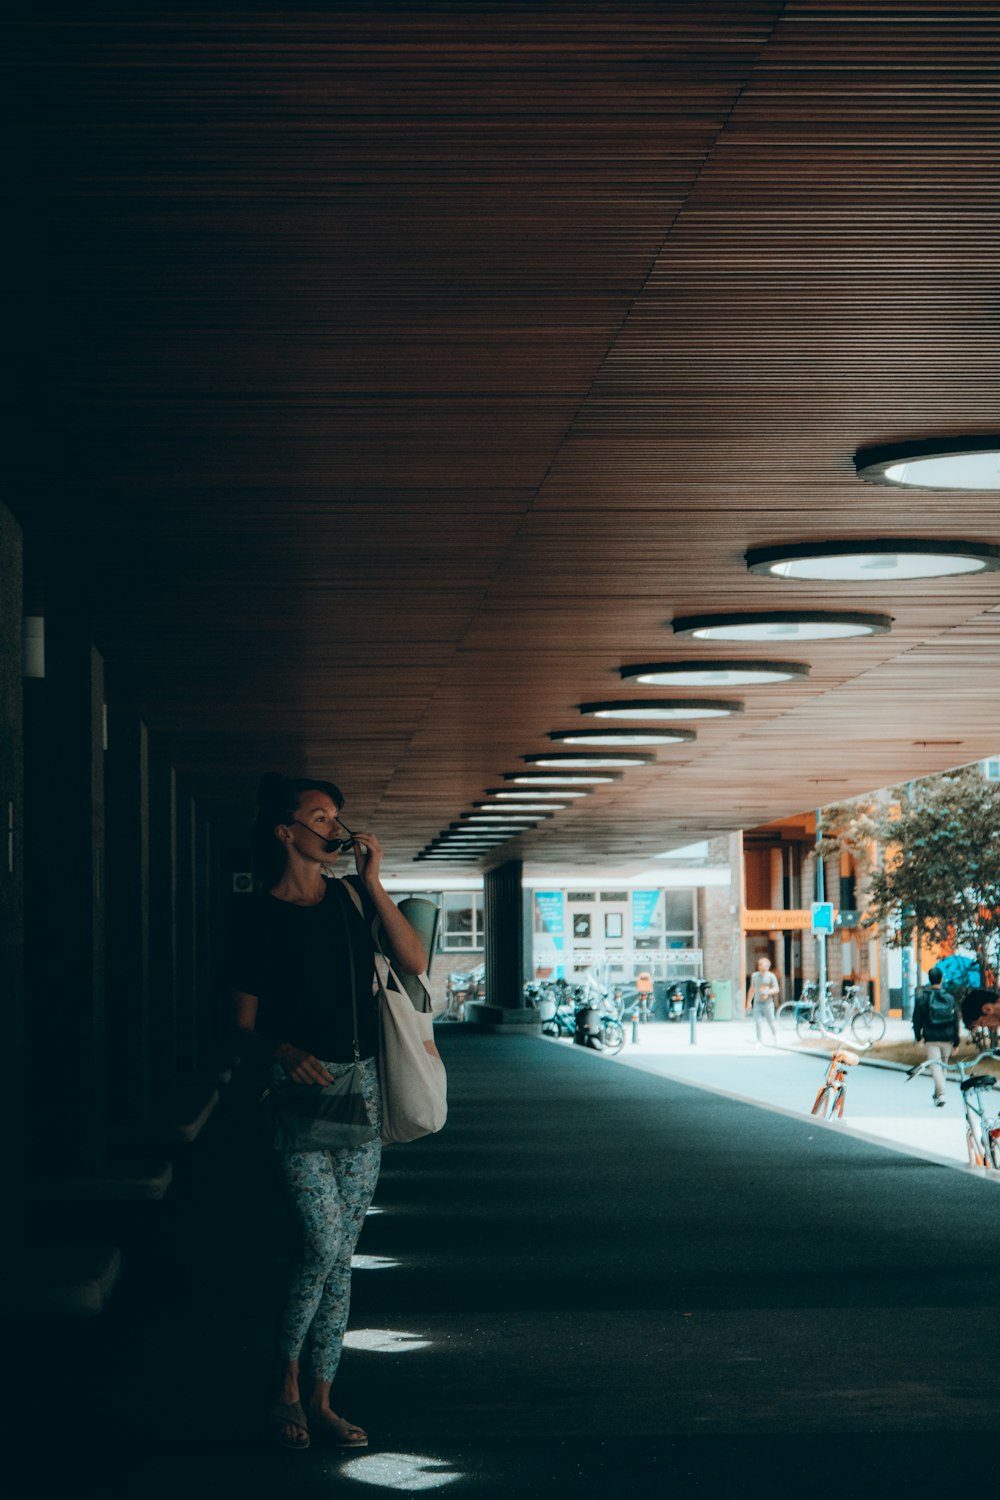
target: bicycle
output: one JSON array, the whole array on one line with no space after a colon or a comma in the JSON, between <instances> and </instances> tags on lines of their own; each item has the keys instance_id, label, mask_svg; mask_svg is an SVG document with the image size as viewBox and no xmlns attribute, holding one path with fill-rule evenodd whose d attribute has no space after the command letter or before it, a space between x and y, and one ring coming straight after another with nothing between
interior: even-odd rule
<instances>
[{"instance_id":1,"label":"bicycle","mask_svg":"<svg viewBox=\"0 0 1000 1500\"><path fill-rule=\"evenodd\" d=\"M827 984L825 996L825 1016L821 1016L818 1000L796 1002L795 1029L800 1039L805 1040L814 1035L822 1036L845 1030L849 1017L849 1010L844 1001L833 996L831 986Z\"/></svg>"},{"instance_id":2,"label":"bicycle","mask_svg":"<svg viewBox=\"0 0 1000 1500\"><path fill-rule=\"evenodd\" d=\"M843 1117L848 1069L858 1065L859 1061L857 1054L839 1045L831 1057L825 1077L811 1109L811 1116L831 1119Z\"/></svg>"},{"instance_id":3,"label":"bicycle","mask_svg":"<svg viewBox=\"0 0 1000 1500\"><path fill-rule=\"evenodd\" d=\"M847 1005L850 1018L850 1030L857 1040L873 1043L883 1038L887 1026L884 1017L875 1009L868 990L859 985L847 984L843 990L842 1000Z\"/></svg>"},{"instance_id":4,"label":"bicycle","mask_svg":"<svg viewBox=\"0 0 1000 1500\"><path fill-rule=\"evenodd\" d=\"M779 1028L789 1030L795 1028L799 1021L814 1014L817 1006L817 984L813 981L808 981L803 984L799 998L793 1001L785 1002L777 1008L775 1020ZM826 985L826 998L828 1007L833 999L831 985Z\"/></svg>"},{"instance_id":5,"label":"bicycle","mask_svg":"<svg viewBox=\"0 0 1000 1500\"><path fill-rule=\"evenodd\" d=\"M465 1020L465 1007L467 1002L485 998L485 964L481 964L469 972L452 972L448 975L445 988L446 1006L438 1019L447 1022L461 1022Z\"/></svg>"},{"instance_id":6,"label":"bicycle","mask_svg":"<svg viewBox=\"0 0 1000 1500\"><path fill-rule=\"evenodd\" d=\"M959 1077L966 1124L966 1142L969 1166L1000 1171L1000 1079L994 1074L971 1072L966 1078L966 1068L973 1069L985 1059L1000 1059L1000 1046L980 1052L971 1062L956 1059L942 1060L936 1064L944 1069L954 1069ZM907 1082L917 1077L930 1067L933 1060L927 1059L907 1071ZM984 1095L991 1094L996 1089L995 1109L988 1112Z\"/></svg>"},{"instance_id":7,"label":"bicycle","mask_svg":"<svg viewBox=\"0 0 1000 1500\"><path fill-rule=\"evenodd\" d=\"M537 987L539 998L535 1001L540 1015L543 1035L555 1037L566 1035L572 1037L575 1031L575 1009L572 990L564 979L559 979Z\"/></svg>"}]
</instances>

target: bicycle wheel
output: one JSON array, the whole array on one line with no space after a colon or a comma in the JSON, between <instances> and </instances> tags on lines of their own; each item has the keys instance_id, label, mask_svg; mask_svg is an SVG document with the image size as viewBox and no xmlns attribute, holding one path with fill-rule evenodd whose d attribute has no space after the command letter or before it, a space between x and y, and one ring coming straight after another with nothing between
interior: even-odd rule
<instances>
[{"instance_id":1,"label":"bicycle wheel","mask_svg":"<svg viewBox=\"0 0 1000 1500\"><path fill-rule=\"evenodd\" d=\"M556 1018L552 1017L542 1022L542 1031L544 1035L552 1037L559 1037L561 1028Z\"/></svg>"},{"instance_id":2,"label":"bicycle wheel","mask_svg":"<svg viewBox=\"0 0 1000 1500\"><path fill-rule=\"evenodd\" d=\"M991 1133L997 1129L996 1123L991 1127L987 1127L987 1154L985 1164L991 1165L994 1170L1000 1172L1000 1136Z\"/></svg>"},{"instance_id":3,"label":"bicycle wheel","mask_svg":"<svg viewBox=\"0 0 1000 1500\"><path fill-rule=\"evenodd\" d=\"M715 1001L713 997L709 997L706 1001L704 1011L704 1019L708 1021L713 1021L715 1017Z\"/></svg>"},{"instance_id":4,"label":"bicycle wheel","mask_svg":"<svg viewBox=\"0 0 1000 1500\"><path fill-rule=\"evenodd\" d=\"M776 1014L776 1022L779 1028L789 1030L794 1028L797 1017L798 1004L794 1002L786 1002L779 1007Z\"/></svg>"},{"instance_id":5,"label":"bicycle wheel","mask_svg":"<svg viewBox=\"0 0 1000 1500\"><path fill-rule=\"evenodd\" d=\"M832 1091L828 1086L824 1085L820 1090L817 1096L811 1111L811 1115L825 1118L830 1095Z\"/></svg>"},{"instance_id":6,"label":"bicycle wheel","mask_svg":"<svg viewBox=\"0 0 1000 1500\"><path fill-rule=\"evenodd\" d=\"M620 1051L625 1042L625 1035L624 1028L621 1022L612 1018L604 1021L601 1030L601 1040L605 1051L612 1055Z\"/></svg>"},{"instance_id":7,"label":"bicycle wheel","mask_svg":"<svg viewBox=\"0 0 1000 1500\"><path fill-rule=\"evenodd\" d=\"M968 1157L970 1166L982 1166L986 1165L982 1150L982 1144L978 1137L972 1130L968 1128L966 1140Z\"/></svg>"},{"instance_id":8,"label":"bicycle wheel","mask_svg":"<svg viewBox=\"0 0 1000 1500\"><path fill-rule=\"evenodd\" d=\"M829 1030L836 1032L842 1031L847 1025L850 1015L850 1008L847 1003L842 1000L827 1000L827 1025Z\"/></svg>"},{"instance_id":9,"label":"bicycle wheel","mask_svg":"<svg viewBox=\"0 0 1000 1500\"><path fill-rule=\"evenodd\" d=\"M817 1034L820 1030L815 1011L810 1010L796 1017L795 1028L799 1038L804 1040Z\"/></svg>"},{"instance_id":10,"label":"bicycle wheel","mask_svg":"<svg viewBox=\"0 0 1000 1500\"><path fill-rule=\"evenodd\" d=\"M886 1025L884 1017L869 1007L854 1016L851 1022L851 1032L858 1041L874 1042L879 1040L885 1035Z\"/></svg>"}]
</instances>

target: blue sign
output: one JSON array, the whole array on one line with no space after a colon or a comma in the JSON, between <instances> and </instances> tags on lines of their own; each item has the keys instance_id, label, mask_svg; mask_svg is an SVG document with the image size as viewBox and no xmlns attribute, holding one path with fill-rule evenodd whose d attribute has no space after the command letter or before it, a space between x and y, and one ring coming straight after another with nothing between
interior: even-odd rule
<instances>
[{"instance_id":1,"label":"blue sign","mask_svg":"<svg viewBox=\"0 0 1000 1500\"><path fill-rule=\"evenodd\" d=\"M632 916L633 936L649 932L652 925L661 894L660 890L633 890L632 895Z\"/></svg>"},{"instance_id":2,"label":"blue sign","mask_svg":"<svg viewBox=\"0 0 1000 1500\"><path fill-rule=\"evenodd\" d=\"M834 907L832 903L824 902L812 902L812 930L815 935L832 935L834 930Z\"/></svg>"},{"instance_id":3,"label":"blue sign","mask_svg":"<svg viewBox=\"0 0 1000 1500\"><path fill-rule=\"evenodd\" d=\"M545 892L537 891L535 895L537 909L546 932L551 938L556 949L560 951L564 948L565 924L564 899L562 892Z\"/></svg>"}]
</instances>

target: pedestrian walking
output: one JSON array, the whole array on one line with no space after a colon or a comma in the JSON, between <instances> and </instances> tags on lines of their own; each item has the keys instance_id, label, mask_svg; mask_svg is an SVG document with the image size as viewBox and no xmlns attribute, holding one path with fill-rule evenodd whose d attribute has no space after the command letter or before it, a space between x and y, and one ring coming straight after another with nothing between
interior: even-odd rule
<instances>
[{"instance_id":1,"label":"pedestrian walking","mask_svg":"<svg viewBox=\"0 0 1000 1500\"><path fill-rule=\"evenodd\" d=\"M763 1045L763 1029L765 1025L769 1027L773 1041L778 1041L775 1020L775 1005L780 992L777 976L772 972L770 959L763 955L758 958L755 971L750 977L745 1008L752 1013L756 1031L756 1045Z\"/></svg>"},{"instance_id":2,"label":"pedestrian walking","mask_svg":"<svg viewBox=\"0 0 1000 1500\"><path fill-rule=\"evenodd\" d=\"M933 1082L933 1103L937 1108L945 1105L945 1076L942 1064L950 1059L958 1045L960 1031L958 1002L953 993L943 988L943 973L936 965L928 971L928 985L919 990L915 999L912 1021L915 1040L924 1043L925 1055L930 1061L930 1070Z\"/></svg>"}]
</instances>

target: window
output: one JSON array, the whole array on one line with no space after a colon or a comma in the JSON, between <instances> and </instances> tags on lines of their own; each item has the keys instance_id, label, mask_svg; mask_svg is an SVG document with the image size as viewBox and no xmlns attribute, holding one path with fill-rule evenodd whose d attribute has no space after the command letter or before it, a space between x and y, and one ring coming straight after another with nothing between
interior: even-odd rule
<instances>
[{"instance_id":1,"label":"window","mask_svg":"<svg viewBox=\"0 0 1000 1500\"><path fill-rule=\"evenodd\" d=\"M483 894L479 892L444 892L442 898L441 933L439 946L441 951L454 951L480 949L484 948L484 915Z\"/></svg>"},{"instance_id":2,"label":"window","mask_svg":"<svg viewBox=\"0 0 1000 1500\"><path fill-rule=\"evenodd\" d=\"M983 774L986 779L992 781L1000 781L1000 758L993 758L985 760L982 764L983 766Z\"/></svg>"},{"instance_id":3,"label":"window","mask_svg":"<svg viewBox=\"0 0 1000 1500\"><path fill-rule=\"evenodd\" d=\"M664 926L666 932L692 935L695 929L694 910L694 891L690 889L669 889L664 892L665 914Z\"/></svg>"}]
</instances>

